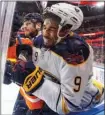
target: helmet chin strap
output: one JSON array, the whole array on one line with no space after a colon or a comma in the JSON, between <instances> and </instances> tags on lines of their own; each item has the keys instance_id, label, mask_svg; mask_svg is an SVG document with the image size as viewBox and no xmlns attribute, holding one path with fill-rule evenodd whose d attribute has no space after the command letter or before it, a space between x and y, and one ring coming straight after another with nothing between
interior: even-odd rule
<instances>
[{"instance_id":1,"label":"helmet chin strap","mask_svg":"<svg viewBox=\"0 0 105 115\"><path fill-rule=\"evenodd\" d=\"M60 24L59 27L57 34L58 40L57 38L56 45L58 43L68 35L68 33L61 37L60 38L59 33L62 27Z\"/></svg>"}]
</instances>

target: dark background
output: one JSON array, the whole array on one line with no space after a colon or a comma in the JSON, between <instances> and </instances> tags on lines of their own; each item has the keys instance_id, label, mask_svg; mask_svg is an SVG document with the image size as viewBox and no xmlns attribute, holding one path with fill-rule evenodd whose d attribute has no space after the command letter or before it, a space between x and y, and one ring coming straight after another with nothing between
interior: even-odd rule
<instances>
[{"instance_id":1,"label":"dark background","mask_svg":"<svg viewBox=\"0 0 105 115\"><path fill-rule=\"evenodd\" d=\"M79 33L81 32L83 33L92 32L100 30L105 30L104 25L105 27L105 15L104 17L105 13L105 7L98 7L94 5L87 4L85 5L80 5L78 6L82 9L84 16L84 21L80 28L75 32ZM31 12L35 12L42 13L43 9L42 11L42 5L41 7L40 1L35 1L37 2L17 2L16 8L16 12L20 15L18 16L22 16L21 18L21 20L23 16L27 13ZM58 1L48 1L47 7L48 6L52 6L50 5L60 2ZM77 5L79 4L75 4L73 5ZM59 1L62 2L64 1ZM68 3L70 3L69 1Z\"/></svg>"}]
</instances>

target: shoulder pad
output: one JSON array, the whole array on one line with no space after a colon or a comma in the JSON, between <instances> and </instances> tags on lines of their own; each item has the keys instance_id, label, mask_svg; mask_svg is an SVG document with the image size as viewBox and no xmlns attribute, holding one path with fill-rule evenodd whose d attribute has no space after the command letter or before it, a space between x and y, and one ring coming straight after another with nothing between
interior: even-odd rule
<instances>
[{"instance_id":1,"label":"shoulder pad","mask_svg":"<svg viewBox=\"0 0 105 115\"><path fill-rule=\"evenodd\" d=\"M83 63L84 62L87 60L90 54L89 46L88 45L82 38L77 35L76 34L73 36L68 36L68 38L63 41L61 42L63 43L61 43L56 46L56 50L55 52L57 53L65 59L65 61L66 61L70 64L74 64L74 65ZM76 35L76 37L74 36Z\"/></svg>"}]
</instances>

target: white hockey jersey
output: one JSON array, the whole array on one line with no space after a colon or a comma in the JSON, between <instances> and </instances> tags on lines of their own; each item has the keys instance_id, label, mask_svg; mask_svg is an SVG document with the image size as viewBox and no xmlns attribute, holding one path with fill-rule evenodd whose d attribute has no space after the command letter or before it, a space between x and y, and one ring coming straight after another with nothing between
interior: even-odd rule
<instances>
[{"instance_id":1,"label":"white hockey jersey","mask_svg":"<svg viewBox=\"0 0 105 115\"><path fill-rule=\"evenodd\" d=\"M33 47L32 54L32 61L33 61L35 65L37 65L42 68L45 72L44 83L32 94L34 95L45 101L48 106L54 111L60 114L66 114L70 112L71 111L81 111L81 110L89 108L95 105L99 100L97 101L95 98L99 92L99 91L93 84L91 80L92 72L93 55L93 51L91 47L89 45L88 50L81 51L81 47L80 48L80 50L78 46L83 46L82 45L78 43L74 43L79 45L77 45L78 48L75 48L75 46L69 47L69 44L68 47L65 41L60 45L58 44L54 50L54 48L50 49L42 47L39 48ZM74 51L70 49L70 51L66 52L69 48L71 48L74 47L75 51ZM75 49L79 49L79 50L79 54L78 51ZM80 52L82 52L82 54L80 54ZM60 50L55 50L58 49ZM64 44L64 48L63 46Z\"/></svg>"}]
</instances>

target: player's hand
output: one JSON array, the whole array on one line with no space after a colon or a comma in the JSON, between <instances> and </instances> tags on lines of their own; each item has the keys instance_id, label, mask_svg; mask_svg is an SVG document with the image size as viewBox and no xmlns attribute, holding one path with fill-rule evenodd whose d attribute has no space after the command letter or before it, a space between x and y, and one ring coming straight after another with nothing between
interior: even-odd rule
<instances>
[{"instance_id":1,"label":"player's hand","mask_svg":"<svg viewBox=\"0 0 105 115\"><path fill-rule=\"evenodd\" d=\"M43 81L44 71L40 68L36 66L37 67L35 67L32 61L25 62L21 60L18 60L14 67L10 66L6 66L8 67L5 72L6 78L7 76L10 80L11 81L12 81L20 86L23 86L24 90L28 93L32 92L38 88L39 87L40 87L44 80Z\"/></svg>"}]
</instances>

